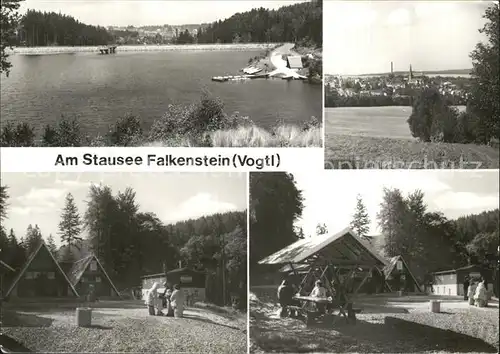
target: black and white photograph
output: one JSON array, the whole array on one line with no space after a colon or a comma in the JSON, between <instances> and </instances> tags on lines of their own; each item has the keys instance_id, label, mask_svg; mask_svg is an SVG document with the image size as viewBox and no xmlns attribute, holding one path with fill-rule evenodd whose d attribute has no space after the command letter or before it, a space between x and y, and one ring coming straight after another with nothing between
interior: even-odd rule
<instances>
[{"instance_id":1,"label":"black and white photograph","mask_svg":"<svg viewBox=\"0 0 500 354\"><path fill-rule=\"evenodd\" d=\"M499 172L494 170L472 171L380 171L339 171L316 174L298 172L250 173L249 236L249 259L250 353L499 353Z\"/></svg>"},{"instance_id":2,"label":"black and white photograph","mask_svg":"<svg viewBox=\"0 0 500 354\"><path fill-rule=\"evenodd\" d=\"M500 83L499 68L499 1L326 1L324 5L325 71L325 169L499 169L500 108L498 97Z\"/></svg>"},{"instance_id":3,"label":"black and white photograph","mask_svg":"<svg viewBox=\"0 0 500 354\"><path fill-rule=\"evenodd\" d=\"M1 276L1 323L0 346L2 353L34 352L42 353L247 353L247 174L223 173L94 173L72 174L50 173L42 174L2 173L1 198L0 262Z\"/></svg>"},{"instance_id":4,"label":"black and white photograph","mask_svg":"<svg viewBox=\"0 0 500 354\"><path fill-rule=\"evenodd\" d=\"M134 1L94 0L2 0L1 5L1 147L141 146L190 147L322 147L323 136L322 125L322 1L315 0L205 1L156 0Z\"/></svg>"}]
</instances>

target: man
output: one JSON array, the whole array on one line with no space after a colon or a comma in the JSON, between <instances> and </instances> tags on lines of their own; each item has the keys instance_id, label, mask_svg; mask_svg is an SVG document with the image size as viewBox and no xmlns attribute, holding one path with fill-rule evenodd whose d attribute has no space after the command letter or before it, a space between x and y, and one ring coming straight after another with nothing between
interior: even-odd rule
<instances>
[{"instance_id":1,"label":"man","mask_svg":"<svg viewBox=\"0 0 500 354\"><path fill-rule=\"evenodd\" d=\"M470 284L469 277L470 276L466 276L464 280L463 287L464 285L464 301L467 301L468 299L468 289Z\"/></svg>"},{"instance_id":2,"label":"man","mask_svg":"<svg viewBox=\"0 0 500 354\"><path fill-rule=\"evenodd\" d=\"M285 279L279 287L278 290L278 300L281 306L280 317L286 317L288 313L288 306L292 305L294 289L293 288L286 279Z\"/></svg>"}]
</instances>

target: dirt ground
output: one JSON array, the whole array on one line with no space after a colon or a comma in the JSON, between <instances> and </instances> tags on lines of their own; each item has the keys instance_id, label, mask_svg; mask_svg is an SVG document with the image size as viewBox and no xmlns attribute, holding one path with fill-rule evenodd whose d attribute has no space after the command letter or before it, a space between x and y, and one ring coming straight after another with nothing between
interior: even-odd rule
<instances>
[{"instance_id":1,"label":"dirt ground","mask_svg":"<svg viewBox=\"0 0 500 354\"><path fill-rule=\"evenodd\" d=\"M441 302L441 313L430 313L429 308L429 300L437 298L430 296L409 296L399 297L377 296L368 297L359 296L355 300L355 306L363 311L358 314L356 324L347 324L340 317L331 325L316 325L306 326L302 321L293 319L280 319L277 314L278 306L251 296L250 329L250 337L251 353L285 352L302 353L309 352L366 353L421 353L425 352L454 353L458 352L479 353L498 352L499 345L498 302L494 302L487 308L471 307L460 298L438 298Z\"/></svg>"},{"instance_id":2,"label":"dirt ground","mask_svg":"<svg viewBox=\"0 0 500 354\"><path fill-rule=\"evenodd\" d=\"M218 313L207 308L189 308L185 310L184 318L149 316L146 307L140 301L108 302L96 304L92 314L92 326L87 329L75 326L75 306L68 304L55 307L30 305L22 308L13 308L11 304L2 310L2 327L3 333L32 351L41 352L146 352L177 353L245 353L247 348L246 323L246 315L240 314Z\"/></svg>"}]
</instances>

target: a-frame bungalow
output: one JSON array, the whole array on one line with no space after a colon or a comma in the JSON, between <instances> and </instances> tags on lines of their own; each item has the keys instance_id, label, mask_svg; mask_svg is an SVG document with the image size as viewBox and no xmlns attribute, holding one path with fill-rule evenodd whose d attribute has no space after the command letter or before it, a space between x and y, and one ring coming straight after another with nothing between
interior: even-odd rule
<instances>
[{"instance_id":1,"label":"a-frame bungalow","mask_svg":"<svg viewBox=\"0 0 500 354\"><path fill-rule=\"evenodd\" d=\"M119 292L113 283L111 279L98 259L95 254L91 254L73 263L67 274L70 282L82 297L89 293L89 284L94 286L95 295L99 297L120 297Z\"/></svg>"},{"instance_id":2,"label":"a-frame bungalow","mask_svg":"<svg viewBox=\"0 0 500 354\"><path fill-rule=\"evenodd\" d=\"M33 253L31 254L23 267L16 276L5 295L6 298L21 298L44 297L70 297L74 296L79 297L78 293L57 261L43 240L42 240Z\"/></svg>"},{"instance_id":3,"label":"a-frame bungalow","mask_svg":"<svg viewBox=\"0 0 500 354\"><path fill-rule=\"evenodd\" d=\"M422 292L422 289L418 281L414 275L411 271L409 266L401 255L390 258L387 265L382 270L384 274L386 282L389 287L389 291L397 291L402 290L406 292Z\"/></svg>"}]
</instances>

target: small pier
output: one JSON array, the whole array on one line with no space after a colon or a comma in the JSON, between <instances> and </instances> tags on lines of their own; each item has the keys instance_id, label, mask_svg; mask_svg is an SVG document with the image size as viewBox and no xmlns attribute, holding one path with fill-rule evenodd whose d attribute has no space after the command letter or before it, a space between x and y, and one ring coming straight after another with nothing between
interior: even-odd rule
<instances>
[{"instance_id":1,"label":"small pier","mask_svg":"<svg viewBox=\"0 0 500 354\"><path fill-rule=\"evenodd\" d=\"M116 53L116 50L117 46L109 46L105 47L99 48L100 54L112 54Z\"/></svg>"},{"instance_id":2,"label":"small pier","mask_svg":"<svg viewBox=\"0 0 500 354\"><path fill-rule=\"evenodd\" d=\"M259 78L268 78L269 75L266 73L267 74L247 75L226 76L220 76L212 77L212 81L220 82L235 81L241 81Z\"/></svg>"}]
</instances>

